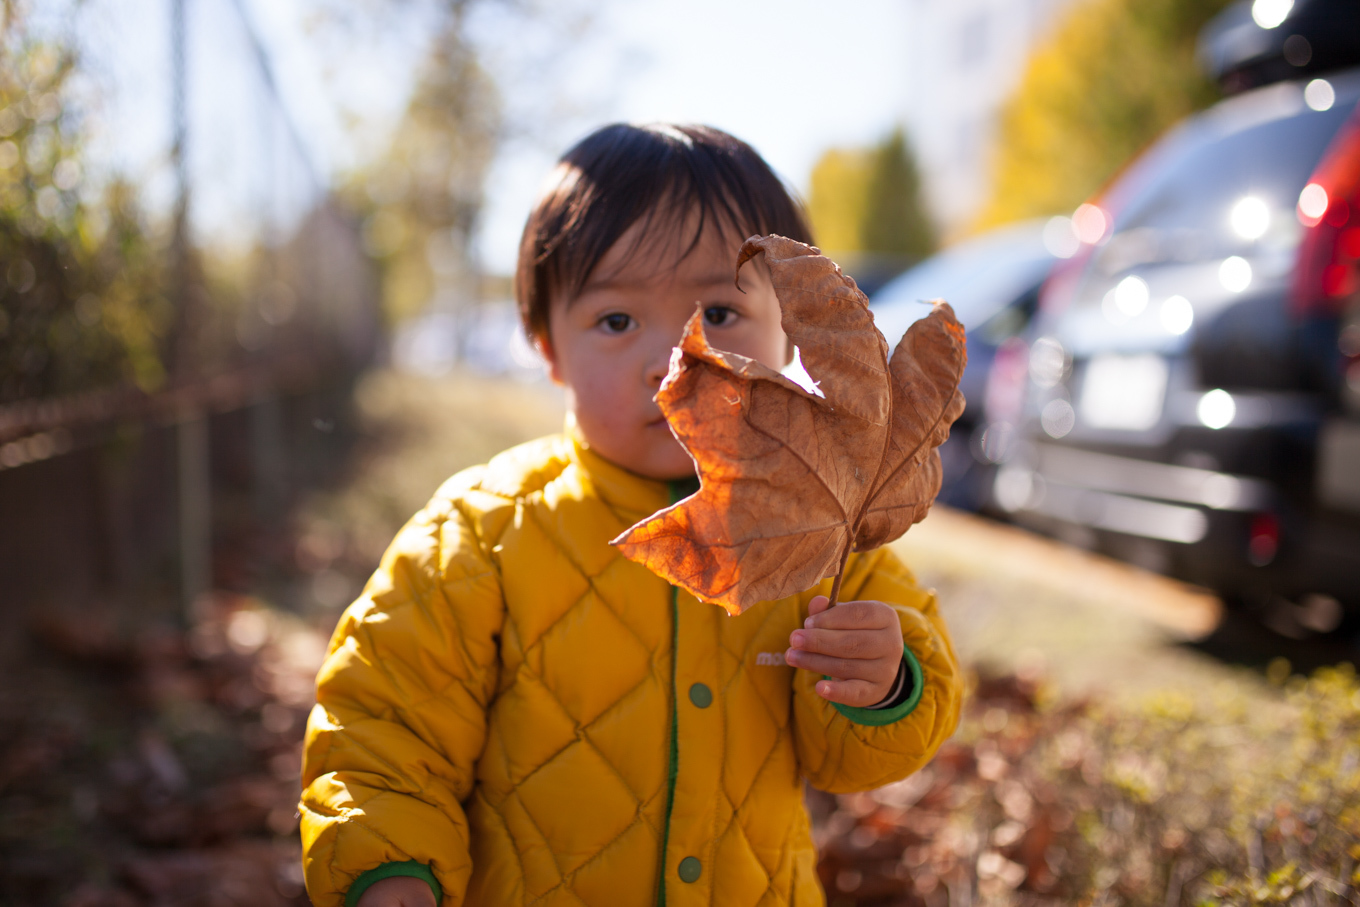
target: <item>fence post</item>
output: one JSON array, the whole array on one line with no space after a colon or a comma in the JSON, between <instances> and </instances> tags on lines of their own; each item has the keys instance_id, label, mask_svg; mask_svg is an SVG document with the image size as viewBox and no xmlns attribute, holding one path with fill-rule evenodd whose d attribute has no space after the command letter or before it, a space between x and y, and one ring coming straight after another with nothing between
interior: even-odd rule
<instances>
[{"instance_id":1,"label":"fence post","mask_svg":"<svg viewBox=\"0 0 1360 907\"><path fill-rule=\"evenodd\" d=\"M178 536L180 556L180 585L184 618L189 623L194 622L196 603L211 584L211 484L209 454L209 426L206 414L195 409L182 412L175 428L177 452L178 506Z\"/></svg>"},{"instance_id":2,"label":"fence post","mask_svg":"<svg viewBox=\"0 0 1360 907\"><path fill-rule=\"evenodd\" d=\"M271 388L259 393L251 409L252 488L255 517L260 526L272 524L279 515L286 483L281 404L276 391Z\"/></svg>"}]
</instances>

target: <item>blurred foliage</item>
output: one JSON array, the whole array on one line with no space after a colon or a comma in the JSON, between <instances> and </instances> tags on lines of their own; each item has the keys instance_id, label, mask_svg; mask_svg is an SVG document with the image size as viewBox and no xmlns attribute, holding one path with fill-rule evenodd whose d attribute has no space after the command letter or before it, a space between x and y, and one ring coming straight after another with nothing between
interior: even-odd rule
<instances>
[{"instance_id":1,"label":"blurred foliage","mask_svg":"<svg viewBox=\"0 0 1360 907\"><path fill-rule=\"evenodd\" d=\"M1074 864L1068 878L1086 892L1114 890L1129 904L1163 904L1169 889L1180 887L1193 903L1285 903L1314 886L1321 897L1356 895L1355 861L1360 831L1360 686L1350 665L1319 670L1312 678L1295 677L1284 681L1285 709L1260 711L1226 690L1210 712L1174 692L1151 699L1137 711L1096 710L1075 724L1068 736L1039 748L1038 758L1057 783L1075 788L1076 828L1069 850ZM1287 678L1289 667L1276 663L1271 671Z\"/></svg>"},{"instance_id":2,"label":"blurred foliage","mask_svg":"<svg viewBox=\"0 0 1360 907\"><path fill-rule=\"evenodd\" d=\"M1016 677L981 678L959 733L921 774L873 793L840 797L821 824L822 874L833 904L938 903L937 891L975 891L981 904L1048 903L1163 905L1355 903L1360 887L1360 685L1350 665L1320 670L1310 678L1289 677L1289 666L1279 661L1269 669L1282 694L1275 703L1248 696L1241 685L1225 683L1199 702L1177 692L1159 694L1133 706L1055 701Z\"/></svg>"},{"instance_id":3,"label":"blurred foliage","mask_svg":"<svg viewBox=\"0 0 1360 907\"><path fill-rule=\"evenodd\" d=\"M921 259L933 252L935 245L934 229L922 203L919 171L903 130L899 128L872 151L865 207L862 220L861 239L865 251L896 254Z\"/></svg>"},{"instance_id":4,"label":"blurred foliage","mask_svg":"<svg viewBox=\"0 0 1360 907\"><path fill-rule=\"evenodd\" d=\"M0 676L0 904L76 907L166 907L170 905L246 904L256 907L300 907L310 904L303 891L296 812L302 734L327 636L254 598L218 592L202 601L190 628L118 616L100 601L45 608L27 624L19 619Z\"/></svg>"},{"instance_id":5,"label":"blurred foliage","mask_svg":"<svg viewBox=\"0 0 1360 907\"><path fill-rule=\"evenodd\" d=\"M861 243L861 226L868 188L866 153L862 150L830 149L823 154L812 170L807 208L815 240L822 248L837 251L858 249Z\"/></svg>"},{"instance_id":6,"label":"blurred foliage","mask_svg":"<svg viewBox=\"0 0 1360 907\"><path fill-rule=\"evenodd\" d=\"M442 9L442 22L409 104L385 154L358 179L349 194L353 206L366 213L364 236L366 249L382 266L383 309L389 321L396 322L421 312L434 298L455 311L475 299L479 275L470 247L484 199L484 182L501 131L501 101L492 79L481 64L464 30L469 2L455 2Z\"/></svg>"},{"instance_id":7,"label":"blurred foliage","mask_svg":"<svg viewBox=\"0 0 1360 907\"><path fill-rule=\"evenodd\" d=\"M993 198L979 219L979 228L1049 214L1070 212L1108 182L1116 172L1173 123L1217 100L1217 91L1196 60L1196 40L1203 25L1228 4L1229 0L1091 0L1075 4L1050 38L1033 55L1018 90L1003 109L997 151L993 165Z\"/></svg>"},{"instance_id":8,"label":"blurred foliage","mask_svg":"<svg viewBox=\"0 0 1360 907\"><path fill-rule=\"evenodd\" d=\"M113 180L93 206L82 194L82 133L79 115L69 101L69 85L76 61L69 49L31 38L12 5L0 21L0 262L0 403L79 390L129 380L150 391L165 380L162 343L172 313L164 294L164 269L145 229L132 186Z\"/></svg>"},{"instance_id":9,"label":"blurred foliage","mask_svg":"<svg viewBox=\"0 0 1360 907\"><path fill-rule=\"evenodd\" d=\"M361 360L372 350L370 263L359 246L356 227L329 197L319 197L286 236L249 235L244 245L212 236L202 237L184 253L183 272L176 276L170 223L152 221L140 205L141 188L112 173L92 182L86 169L86 124L74 84L81 60L61 39L39 37L28 26L24 6L0 2L0 404L129 384L147 392L266 360L280 360L296 352L317 363L341 351ZM430 169L428 159L397 161L417 174ZM447 100L427 94L412 105L438 106ZM444 154L462 154L462 148L446 148Z\"/></svg>"},{"instance_id":10,"label":"blurred foliage","mask_svg":"<svg viewBox=\"0 0 1360 907\"><path fill-rule=\"evenodd\" d=\"M935 231L921 197L919 170L905 133L899 128L873 147L861 149L832 149L824 154L812 170L808 210L818 245L837 252L864 252L900 256L913 259L922 258L933 252L936 244Z\"/></svg>"}]
</instances>

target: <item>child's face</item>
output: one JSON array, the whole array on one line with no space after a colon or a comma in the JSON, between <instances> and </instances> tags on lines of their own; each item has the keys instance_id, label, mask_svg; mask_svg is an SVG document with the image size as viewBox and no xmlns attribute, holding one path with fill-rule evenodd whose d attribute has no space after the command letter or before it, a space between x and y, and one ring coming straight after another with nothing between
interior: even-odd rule
<instances>
[{"instance_id":1,"label":"child's face","mask_svg":"<svg viewBox=\"0 0 1360 907\"><path fill-rule=\"evenodd\" d=\"M780 306L761 257L742 267L740 291L733 283L733 269L741 240L716 226L706 226L697 247L680 259L693 228L657 229L635 249L643 225L635 224L607 251L576 298L552 298L549 307L549 339L543 346L552 379L566 388L567 402L587 442L602 456L631 471L651 478L667 480L694 475L693 463L671 433L653 398L668 370L671 352L698 303L703 306L706 334L712 347L753 358L772 368L782 369L791 358L790 344L780 325Z\"/></svg>"}]
</instances>

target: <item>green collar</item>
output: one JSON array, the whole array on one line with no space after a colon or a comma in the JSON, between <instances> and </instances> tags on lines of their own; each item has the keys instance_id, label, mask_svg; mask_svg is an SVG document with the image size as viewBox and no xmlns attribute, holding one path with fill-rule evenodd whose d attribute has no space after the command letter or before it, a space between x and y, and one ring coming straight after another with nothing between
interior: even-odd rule
<instances>
[{"instance_id":1,"label":"green collar","mask_svg":"<svg viewBox=\"0 0 1360 907\"><path fill-rule=\"evenodd\" d=\"M697 475L680 479L669 481L670 500L672 504L676 503L698 492L701 484Z\"/></svg>"}]
</instances>

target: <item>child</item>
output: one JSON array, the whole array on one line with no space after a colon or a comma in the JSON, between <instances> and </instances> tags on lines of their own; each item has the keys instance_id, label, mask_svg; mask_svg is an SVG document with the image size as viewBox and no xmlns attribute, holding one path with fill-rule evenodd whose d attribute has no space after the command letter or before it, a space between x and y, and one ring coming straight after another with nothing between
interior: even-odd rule
<instances>
[{"instance_id":1,"label":"child","mask_svg":"<svg viewBox=\"0 0 1360 907\"><path fill-rule=\"evenodd\" d=\"M803 594L755 606L736 618L678 591L607 544L624 528L697 489L693 465L651 400L667 370L669 355L698 299L711 344L782 368L792 359L774 290L759 258L742 269L740 291L732 284L736 252L746 235L772 233L811 242L802 214L768 166L750 147L713 128L615 125L597 131L567 153L528 220L521 248L516 288L523 321L567 395L567 433L522 445L451 478L398 535L361 597L342 617L332 640L307 733L301 811L307 890L317 907L427 907L457 905L822 904L801 779L827 791L861 791L903 778L922 766L955 728L961 692L957 663L934 600L887 549L851 556L839 606L827 610L828 580Z\"/></svg>"}]
</instances>

